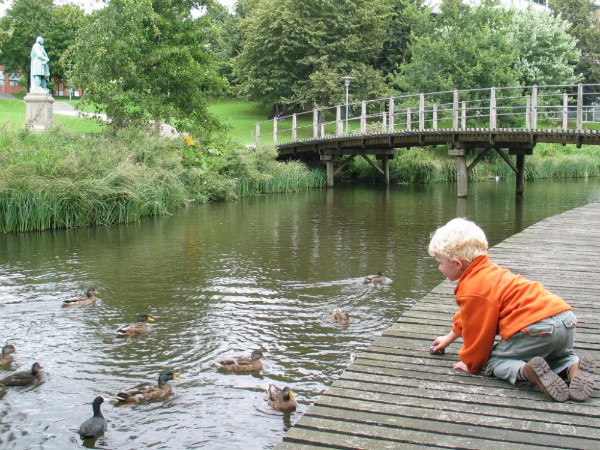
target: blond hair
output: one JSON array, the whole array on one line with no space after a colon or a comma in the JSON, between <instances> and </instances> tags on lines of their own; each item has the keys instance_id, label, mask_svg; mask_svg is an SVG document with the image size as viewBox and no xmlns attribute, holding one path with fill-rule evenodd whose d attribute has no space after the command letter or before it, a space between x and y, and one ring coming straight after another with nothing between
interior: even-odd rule
<instances>
[{"instance_id":1,"label":"blond hair","mask_svg":"<svg viewBox=\"0 0 600 450\"><path fill-rule=\"evenodd\" d=\"M429 255L436 257L439 256L449 259L457 258L463 261L470 262L480 255L487 254L488 244L485 234L481 228L473 222L463 218L457 218L450 221L445 225L437 229L433 234L431 238L428 250Z\"/></svg>"}]
</instances>

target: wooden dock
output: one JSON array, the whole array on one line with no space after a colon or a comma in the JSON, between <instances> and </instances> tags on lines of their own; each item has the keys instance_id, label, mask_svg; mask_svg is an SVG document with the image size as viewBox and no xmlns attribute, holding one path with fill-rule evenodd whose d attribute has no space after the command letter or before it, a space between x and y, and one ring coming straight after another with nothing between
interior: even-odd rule
<instances>
[{"instance_id":1,"label":"wooden dock","mask_svg":"<svg viewBox=\"0 0 600 450\"><path fill-rule=\"evenodd\" d=\"M529 386L515 387L503 381L453 370L452 365L457 359L458 343L451 344L445 356L428 355L427 350L434 338L448 332L456 306L453 296L453 285L446 280L409 309L347 369L285 435L277 450L297 450L309 448L366 449L428 448L495 449L564 448L600 449L600 376L592 397L584 403L555 403ZM538 280L571 303L578 318L576 349L579 355L589 353L600 361L600 231L600 203L593 203L544 220L509 238L489 250L492 260L530 279Z\"/></svg>"}]
</instances>

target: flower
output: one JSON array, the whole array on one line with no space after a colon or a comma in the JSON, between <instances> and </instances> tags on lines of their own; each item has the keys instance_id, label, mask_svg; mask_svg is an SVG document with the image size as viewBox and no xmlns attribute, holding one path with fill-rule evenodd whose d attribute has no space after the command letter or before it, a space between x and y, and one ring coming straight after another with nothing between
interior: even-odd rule
<instances>
[{"instance_id":1,"label":"flower","mask_svg":"<svg viewBox=\"0 0 600 450\"><path fill-rule=\"evenodd\" d=\"M188 135L184 134L183 137L188 146L195 146L195 143L192 138Z\"/></svg>"}]
</instances>

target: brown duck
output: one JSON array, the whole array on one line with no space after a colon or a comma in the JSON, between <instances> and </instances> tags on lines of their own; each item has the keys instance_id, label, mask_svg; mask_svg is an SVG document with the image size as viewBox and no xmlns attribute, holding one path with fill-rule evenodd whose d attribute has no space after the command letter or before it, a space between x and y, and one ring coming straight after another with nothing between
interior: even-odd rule
<instances>
[{"instance_id":1,"label":"brown duck","mask_svg":"<svg viewBox=\"0 0 600 450\"><path fill-rule=\"evenodd\" d=\"M9 366L13 362L14 358L13 354L19 353L15 347L11 344L8 344L3 347L2 351L2 355L0 358L0 366L4 367Z\"/></svg>"},{"instance_id":2,"label":"brown duck","mask_svg":"<svg viewBox=\"0 0 600 450\"><path fill-rule=\"evenodd\" d=\"M168 382L171 380L180 380L171 370L164 370L159 374L158 383L150 382L144 382L130 388L120 391L116 396L117 401L124 404L129 403L137 403L141 401L156 400L168 396L172 391L172 387Z\"/></svg>"},{"instance_id":3,"label":"brown duck","mask_svg":"<svg viewBox=\"0 0 600 450\"><path fill-rule=\"evenodd\" d=\"M149 329L147 322L154 322L154 318L147 314L138 314L138 322L134 323L129 323L120 327L115 332L117 336L122 337L132 337L147 332Z\"/></svg>"},{"instance_id":4,"label":"brown duck","mask_svg":"<svg viewBox=\"0 0 600 450\"><path fill-rule=\"evenodd\" d=\"M7 377L0 379L0 385L9 386L27 386L42 380L43 376L42 368L40 364L36 362L32 366L32 371L16 372Z\"/></svg>"},{"instance_id":5,"label":"brown duck","mask_svg":"<svg viewBox=\"0 0 600 450\"><path fill-rule=\"evenodd\" d=\"M273 408L279 411L288 412L295 411L297 407L297 403L295 399L295 394L287 386L282 389L278 387L272 383L269 383L267 390L267 400L269 405Z\"/></svg>"},{"instance_id":6,"label":"brown duck","mask_svg":"<svg viewBox=\"0 0 600 450\"><path fill-rule=\"evenodd\" d=\"M215 365L221 370L235 373L260 371L262 368L262 364L261 360L264 356L262 351L258 350L254 350L249 357L245 355L223 358L215 362Z\"/></svg>"},{"instance_id":7,"label":"brown duck","mask_svg":"<svg viewBox=\"0 0 600 450\"><path fill-rule=\"evenodd\" d=\"M348 313L343 311L339 308L336 308L331 314L331 321L332 323L343 324L348 324L350 319Z\"/></svg>"},{"instance_id":8,"label":"brown duck","mask_svg":"<svg viewBox=\"0 0 600 450\"><path fill-rule=\"evenodd\" d=\"M94 288L89 288L86 292L86 297L76 297L68 299L63 301L63 306L66 307L76 305L85 306L94 305L96 301L96 295L100 293Z\"/></svg>"}]
</instances>

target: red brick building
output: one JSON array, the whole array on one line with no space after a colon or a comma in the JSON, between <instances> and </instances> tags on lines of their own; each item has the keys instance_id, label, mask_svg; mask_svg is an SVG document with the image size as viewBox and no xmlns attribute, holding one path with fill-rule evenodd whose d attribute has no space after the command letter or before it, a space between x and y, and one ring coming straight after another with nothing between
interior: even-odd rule
<instances>
[{"instance_id":1,"label":"red brick building","mask_svg":"<svg viewBox=\"0 0 600 450\"><path fill-rule=\"evenodd\" d=\"M0 64L0 94L14 94L20 92L23 88L19 84L20 73L15 73L13 74L4 72L4 66Z\"/></svg>"}]
</instances>

